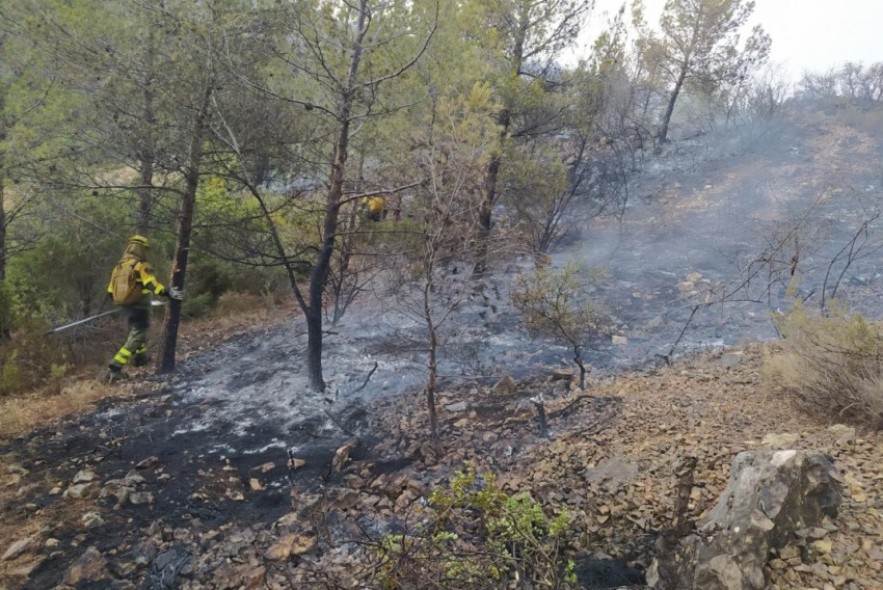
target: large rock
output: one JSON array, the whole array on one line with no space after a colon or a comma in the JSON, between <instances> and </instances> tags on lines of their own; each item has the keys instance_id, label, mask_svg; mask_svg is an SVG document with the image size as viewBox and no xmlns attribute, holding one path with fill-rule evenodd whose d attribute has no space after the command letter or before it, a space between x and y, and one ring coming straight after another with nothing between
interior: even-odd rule
<instances>
[{"instance_id":1,"label":"large rock","mask_svg":"<svg viewBox=\"0 0 883 590\"><path fill-rule=\"evenodd\" d=\"M718 503L703 520L698 523L696 532L681 539L662 538L657 548L658 554L648 573L648 583L651 588L670 590L761 590L767 586L763 569L769 558L770 550L782 547L795 536L796 530L818 526L824 516L835 517L840 501L840 490L835 469L830 459L820 452L783 450L739 453L733 462L730 480Z\"/></svg>"}]
</instances>

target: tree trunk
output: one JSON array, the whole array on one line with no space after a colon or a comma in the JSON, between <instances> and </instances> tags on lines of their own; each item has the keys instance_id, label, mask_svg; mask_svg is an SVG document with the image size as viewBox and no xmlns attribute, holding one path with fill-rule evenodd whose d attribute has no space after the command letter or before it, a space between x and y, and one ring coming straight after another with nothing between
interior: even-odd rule
<instances>
[{"instance_id":1,"label":"tree trunk","mask_svg":"<svg viewBox=\"0 0 883 590\"><path fill-rule=\"evenodd\" d=\"M149 31L147 52L145 58L145 69L147 76L143 83L143 108L142 117L143 131L141 138L139 180L139 188L137 192L139 201L139 206L136 224L137 233L144 235L148 234L151 210L152 190L155 154L154 129L155 120L154 105L154 94L151 77L153 75L155 59L155 38L152 24Z\"/></svg>"},{"instance_id":2,"label":"tree trunk","mask_svg":"<svg viewBox=\"0 0 883 590\"><path fill-rule=\"evenodd\" d=\"M435 391L437 376L437 349L438 345L437 330L432 318L431 305L432 280L431 276L432 270L431 265L428 271L428 278L423 290L423 312L429 337L428 364L428 375L425 391L430 424L431 441L436 450L440 452L439 445Z\"/></svg>"},{"instance_id":3,"label":"tree trunk","mask_svg":"<svg viewBox=\"0 0 883 590\"><path fill-rule=\"evenodd\" d=\"M366 32L367 0L360 0L356 37L353 43L351 60L341 98L341 108L338 116L339 130L333 153L323 228L323 239L316 262L310 273L309 296L308 309L304 311L307 318L308 340L308 372L312 388L317 391L324 391L325 387L322 365L322 348L323 344L322 323L323 294L329 271L336 238L340 203L343 191L348 153L349 133L353 103L356 92L355 86L363 50L363 39Z\"/></svg>"},{"instance_id":4,"label":"tree trunk","mask_svg":"<svg viewBox=\"0 0 883 590\"><path fill-rule=\"evenodd\" d=\"M4 165L4 154L0 148L0 285L5 281L7 258L7 224L4 201L5 196L4 187L5 172Z\"/></svg>"},{"instance_id":5,"label":"tree trunk","mask_svg":"<svg viewBox=\"0 0 883 590\"><path fill-rule=\"evenodd\" d=\"M674 88L671 93L658 137L659 144L667 143L667 136L670 122L677 99L682 88L689 69L689 61L683 61L680 72Z\"/></svg>"},{"instance_id":6,"label":"tree trunk","mask_svg":"<svg viewBox=\"0 0 883 590\"><path fill-rule=\"evenodd\" d=\"M178 218L177 237L174 261L169 286L184 290L196 197L199 181L201 163L203 155L203 140L207 126L213 83L209 83L206 88L203 98L203 102L195 120L189 148L188 161L185 179L185 189ZM174 370L177 337L181 313L181 301L170 299L165 313L156 368L158 373L168 373Z\"/></svg>"},{"instance_id":7,"label":"tree trunk","mask_svg":"<svg viewBox=\"0 0 883 590\"><path fill-rule=\"evenodd\" d=\"M5 175L3 153L0 148L0 305L4 309L0 309L0 341L6 340L11 335L11 330L8 304L9 304L4 291L5 283L7 251L6 244L7 236L6 225L7 223L4 202L4 181Z\"/></svg>"},{"instance_id":8,"label":"tree trunk","mask_svg":"<svg viewBox=\"0 0 883 590\"><path fill-rule=\"evenodd\" d=\"M582 359L582 352L581 347L575 346L574 349L574 360L578 366L580 371L579 385L580 389L585 389L585 378L587 371L584 363Z\"/></svg>"},{"instance_id":9,"label":"tree trunk","mask_svg":"<svg viewBox=\"0 0 883 590\"><path fill-rule=\"evenodd\" d=\"M483 185L482 198L479 208L479 236L474 273L477 277L486 272L490 236L493 223L492 217L493 207L497 198L497 187L502 161L502 154L498 152L492 156L486 171ZM508 136L511 123L511 116L508 110L504 109L497 122L502 128L499 139L500 145L498 149L502 149Z\"/></svg>"}]
</instances>

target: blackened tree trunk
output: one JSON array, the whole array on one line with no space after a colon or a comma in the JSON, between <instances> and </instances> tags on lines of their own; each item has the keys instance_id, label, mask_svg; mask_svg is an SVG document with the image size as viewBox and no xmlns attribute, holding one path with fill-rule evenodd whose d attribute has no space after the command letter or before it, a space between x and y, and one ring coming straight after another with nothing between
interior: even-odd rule
<instances>
[{"instance_id":1,"label":"blackened tree trunk","mask_svg":"<svg viewBox=\"0 0 883 590\"><path fill-rule=\"evenodd\" d=\"M425 391L430 424L430 431L431 441L437 451L440 451L440 442L438 433L437 416L435 393L437 377L437 365L438 333L433 318L431 302L433 286L432 275L434 265L430 262L427 266L429 273L423 289L423 313L427 328L429 338L428 363L428 373Z\"/></svg>"},{"instance_id":2,"label":"blackened tree trunk","mask_svg":"<svg viewBox=\"0 0 883 590\"><path fill-rule=\"evenodd\" d=\"M181 208L178 217L177 236L174 260L169 285L180 290L184 289L191 237L196 198L203 155L203 142L207 129L213 84L212 80L207 85L199 111L194 122L188 153L188 160L185 175L185 188L182 198ZM170 299L165 313L156 368L158 373L168 373L174 370L177 338L181 314L181 301Z\"/></svg>"},{"instance_id":3,"label":"blackened tree trunk","mask_svg":"<svg viewBox=\"0 0 883 590\"><path fill-rule=\"evenodd\" d=\"M487 259L489 251L489 242L493 223L492 214L497 197L497 186L502 163L502 153L498 152L491 157L487 167L481 193L481 202L479 206L479 235L474 273L477 277L487 271ZM511 123L511 116L508 110L504 109L497 122L501 127L499 150L502 150L508 137Z\"/></svg>"},{"instance_id":4,"label":"blackened tree trunk","mask_svg":"<svg viewBox=\"0 0 883 590\"><path fill-rule=\"evenodd\" d=\"M356 95L356 87L360 62L362 57L364 36L367 32L368 0L360 0L359 10L348 72L341 92L340 109L337 117L339 128L332 156L329 188L326 198L322 242L316 262L311 271L310 275L308 307L304 310L308 333L308 372L312 388L317 391L324 391L326 385L323 377L322 358L323 337L322 328L323 296L337 237L339 213L345 178L353 103Z\"/></svg>"},{"instance_id":5,"label":"blackened tree trunk","mask_svg":"<svg viewBox=\"0 0 883 590\"><path fill-rule=\"evenodd\" d=\"M664 115L661 128L658 137L659 144L666 143L670 121L672 117L676 102L678 98L689 70L689 62L684 62L681 66L679 74L669 99L665 114Z\"/></svg>"}]
</instances>

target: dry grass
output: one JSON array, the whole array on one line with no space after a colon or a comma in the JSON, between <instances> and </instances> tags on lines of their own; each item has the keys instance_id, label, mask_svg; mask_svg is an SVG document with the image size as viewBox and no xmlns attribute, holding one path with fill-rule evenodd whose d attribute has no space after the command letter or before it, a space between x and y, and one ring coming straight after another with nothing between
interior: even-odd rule
<instances>
[{"instance_id":1,"label":"dry grass","mask_svg":"<svg viewBox=\"0 0 883 590\"><path fill-rule=\"evenodd\" d=\"M84 410L99 400L112 395L118 395L125 391L130 392L131 388L108 387L93 379L80 376L74 378L68 385L58 388L57 384L40 391L0 399L0 439L11 437L31 430L36 427L54 422L61 418ZM58 389L57 393L52 390Z\"/></svg>"},{"instance_id":2,"label":"dry grass","mask_svg":"<svg viewBox=\"0 0 883 590\"><path fill-rule=\"evenodd\" d=\"M768 354L764 364L764 375L770 388L795 400L801 408L813 414L838 421L846 420L876 428L883 428L883 327L877 323L869 322L859 314L850 314L845 310L833 309L826 317L799 307L780 320L779 326L784 338L779 349Z\"/></svg>"},{"instance_id":3,"label":"dry grass","mask_svg":"<svg viewBox=\"0 0 883 590\"><path fill-rule=\"evenodd\" d=\"M63 418L89 410L96 402L109 397L128 397L140 386L137 379L111 386L104 385L94 378L104 370L104 364L88 364L78 368L78 373L58 379L41 389L20 394L0 397L0 441L15 437L39 427L55 423ZM178 356L182 358L191 351L203 349L207 340L213 345L218 344L232 336L257 326L268 326L284 321L290 321L297 317L294 305L290 303L279 304L256 296L231 294L223 297L218 307L210 316L187 322L182 325L179 339ZM151 341L155 343L161 322L155 322L152 329ZM147 374L150 368L133 370L134 375ZM121 326L118 338L123 338Z\"/></svg>"}]
</instances>

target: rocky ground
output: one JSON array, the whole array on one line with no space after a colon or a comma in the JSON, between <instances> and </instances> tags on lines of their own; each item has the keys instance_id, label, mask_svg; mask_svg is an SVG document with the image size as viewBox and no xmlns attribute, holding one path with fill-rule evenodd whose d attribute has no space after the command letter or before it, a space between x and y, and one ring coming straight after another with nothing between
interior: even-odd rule
<instances>
[{"instance_id":1,"label":"rocky ground","mask_svg":"<svg viewBox=\"0 0 883 590\"><path fill-rule=\"evenodd\" d=\"M142 381L128 399L107 400L97 411L8 442L3 449L0 495L3 545L0 549L0 588L329 588L365 573L354 566L355 547L416 518L425 508L426 495L466 464L495 473L505 491L528 491L552 512L566 506L572 518L568 549L578 560L585 588L640 587L656 537L671 522L673 493L672 466L683 455L698 458L689 507L692 518L710 510L728 480L731 459L740 451L769 447L821 450L835 459L845 492L838 518L806 533L769 560L770 588L799 588L867 590L883 587L883 449L879 434L814 420L799 413L786 401L767 393L760 378L760 348L717 353L649 373L628 374L577 390L563 374L444 390L439 401L443 448L439 456L426 441L427 416L418 393L385 398L369 408L354 406L329 418L355 437L347 441L323 441L289 456L284 450L225 458L170 447L168 433L185 414L162 382ZM548 430L542 437L533 397L544 395ZM152 438L137 427L146 423L154 425ZM223 432L193 434L223 438Z\"/></svg>"}]
</instances>

